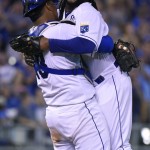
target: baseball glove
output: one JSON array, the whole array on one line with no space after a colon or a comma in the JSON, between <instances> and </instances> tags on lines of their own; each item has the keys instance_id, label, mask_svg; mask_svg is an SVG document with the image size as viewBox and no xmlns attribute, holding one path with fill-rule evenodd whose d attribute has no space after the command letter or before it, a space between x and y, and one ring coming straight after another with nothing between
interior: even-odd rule
<instances>
[{"instance_id":1,"label":"baseball glove","mask_svg":"<svg viewBox=\"0 0 150 150\"><path fill-rule=\"evenodd\" d=\"M11 47L15 50L15 51L24 53L28 55L37 55L41 53L42 52L40 48L40 40L42 36L38 37L34 37L30 36L27 34L23 34L15 38L9 42Z\"/></svg>"},{"instance_id":2,"label":"baseball glove","mask_svg":"<svg viewBox=\"0 0 150 150\"><path fill-rule=\"evenodd\" d=\"M126 42L123 41L119 39L114 45L113 53L116 59L116 60L122 71L127 72L129 72L133 69L131 68L135 68L139 67L139 61L135 53L135 48L133 44Z\"/></svg>"},{"instance_id":3,"label":"baseball glove","mask_svg":"<svg viewBox=\"0 0 150 150\"><path fill-rule=\"evenodd\" d=\"M35 63L35 57L30 55L24 54L23 56L26 63L28 65L31 67L33 67Z\"/></svg>"}]
</instances>

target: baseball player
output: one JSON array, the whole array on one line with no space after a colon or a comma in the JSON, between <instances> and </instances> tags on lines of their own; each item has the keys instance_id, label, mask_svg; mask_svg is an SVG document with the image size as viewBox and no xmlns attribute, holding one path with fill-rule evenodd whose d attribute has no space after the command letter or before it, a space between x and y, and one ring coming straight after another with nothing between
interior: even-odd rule
<instances>
[{"instance_id":1,"label":"baseball player","mask_svg":"<svg viewBox=\"0 0 150 150\"><path fill-rule=\"evenodd\" d=\"M111 52L111 54L105 54L102 59L98 59L99 54L95 54L94 58L84 54L83 58L90 71L96 90L96 97L99 103L105 117L107 121L109 127L111 138L111 146L112 150L131 150L131 146L129 142L130 138L132 123L132 86L130 78L128 74L120 71L120 68L116 62L115 58L114 57ZM86 23L86 16L90 17L88 13L84 14L85 7L88 7L86 3L82 4L81 4L68 15L67 18L68 19L72 20L72 16L75 16L74 17L79 24L81 24L80 17L85 18L83 19ZM72 8L73 3L74 3L76 7L78 2L79 4L79 0L74 1L68 0L67 7L70 5L71 7L69 8ZM69 43L65 44L63 42L64 49L67 49ZM59 49L57 49L57 53L58 51L63 52ZM57 41L55 41L55 44L57 44ZM61 5L64 6L64 4ZM92 27L95 28L95 26ZM70 50L72 50L71 47ZM74 52L76 52L75 49Z\"/></svg>"},{"instance_id":2,"label":"baseball player","mask_svg":"<svg viewBox=\"0 0 150 150\"><path fill-rule=\"evenodd\" d=\"M86 55L84 59L91 72L93 81L95 84L97 93L97 97L102 108L103 108L103 112L109 124L111 135L111 141L112 149L131 149L129 142L131 127L131 109L132 105L131 94L132 94L131 89L131 82L129 76L125 73L121 74L120 69L113 55L111 54L107 54L102 57L106 58L101 60L99 58L99 54L95 54L93 58ZM86 11L83 12L82 10L88 10L87 2L85 6L85 1L78 1L74 7L72 3L70 8L73 8L78 7L66 17L77 22L77 29L79 28L81 29L75 33L79 33L79 37L87 37L87 39L91 39L85 34L89 35L88 33L95 30L88 30L89 28L91 29L91 23L89 26L88 23L90 16ZM50 50L54 52L77 53L77 54L82 53L86 53L82 49L78 49L82 51L80 52L75 50L79 47L83 45L84 41L82 43L76 42L79 41L73 38L75 44L71 48L72 42L71 37L74 37L75 34L71 35L69 34L65 37L69 36L68 40L62 40L50 39L49 43L51 48ZM128 47L129 43L125 43L124 42L125 46L120 45L120 42L118 42L118 49L129 50ZM109 97L105 92L107 87L111 91L111 95ZM127 65L123 65L119 63L121 67L122 71L126 71L126 66ZM66 28L62 28L65 29L62 33L71 33L67 31L71 27ZM101 36L106 34L108 32L107 28L103 28L105 29ZM124 97L124 92L126 89L125 85L125 81L128 89ZM102 26L106 27L104 22L101 20ZM36 42L39 43L39 39L33 39L32 37L32 41L37 40ZM129 116L125 116L128 108ZM130 67L136 67L131 65L128 66L130 72ZM65 3L62 2L62 6L65 6ZM84 18L85 21L81 22L80 21ZM95 21L93 16L90 17ZM56 36L60 37L60 33ZM118 83L118 78L121 79ZM70 4L71 3L67 3L69 7ZM80 17L77 15L81 13ZM129 61L132 65L132 61ZM59 29L58 31L63 31ZM60 46L60 42L61 44L63 46ZM87 48L86 45L83 46ZM108 107L109 109L111 111L108 111ZM93 23L94 29L95 27ZM95 42L91 40L93 43ZM41 39L40 44L41 46ZM89 53L89 51L86 52ZM37 44L32 44L35 45ZM131 58L133 57L128 57ZM81 20L80 19L81 16Z\"/></svg>"},{"instance_id":3,"label":"baseball player","mask_svg":"<svg viewBox=\"0 0 150 150\"><path fill-rule=\"evenodd\" d=\"M55 150L76 150L74 149L83 150L110 150L110 142L108 129L106 124L105 119L100 110L97 102L94 97L95 93L95 90L92 84L85 78L84 73L85 73L81 63L80 56L75 54L61 53L57 53L53 54L48 50L42 50L37 48L26 49L26 46L31 44L29 36L22 35L9 42L14 49L20 45L22 51L22 47L27 50L23 52L29 53L34 56L35 64L35 68L37 76L37 81L38 85L42 90L43 96L45 101L48 106L46 109L46 117L47 125L50 130ZM66 22L60 23L56 21L48 21L51 20L57 20L57 13L56 8L54 4L57 1L53 0L23 0L24 12L24 17L30 17L33 22L35 26L30 29L29 33L31 37L38 36L43 36L50 39L52 37L56 39L58 38L54 31L60 31L57 29L69 27L66 30L72 30L70 27L71 22ZM90 11L95 15L96 19L101 19L98 13L93 7L89 7ZM99 36L98 34L94 36L93 35L91 40L99 42ZM66 35L61 35L62 39L66 40ZM96 30L99 30L100 25L98 25Z\"/></svg>"},{"instance_id":4,"label":"baseball player","mask_svg":"<svg viewBox=\"0 0 150 150\"><path fill-rule=\"evenodd\" d=\"M129 142L130 138L132 123L132 87L130 78L126 72L121 72L119 67L112 53L103 55L102 59L98 59L101 57L97 53L92 57L88 55L83 55L83 58L91 73L93 82L95 84L96 92L96 96L105 117L109 126L110 133L111 137L111 142L112 150L131 150L131 146ZM65 16L67 14L67 19L71 20L76 22L77 26L80 26L80 30L76 32L78 32L80 37L81 36L89 37L86 34L89 32L88 27L92 27L88 23L90 17L93 18L93 28L97 27L94 23L101 20L94 20L93 16L93 15L90 16L90 10L88 10L90 4L80 0L73 1L69 0L66 2L65 0L62 3L63 8L67 2L67 7L70 5L70 9L75 9L71 13L64 13L64 15L60 14L60 16ZM61 52L66 53L65 49L69 53L79 53L77 50L81 43L72 44L71 40L64 41L59 35L60 40L56 39L50 39L49 42L50 47L52 47L52 51L53 53L57 52ZM101 34L101 36L107 35L108 30L105 26L105 24L102 20L101 24L104 25L106 31ZM64 28L63 31L65 33L69 33L67 28ZM70 34L66 34L66 36L69 36L69 40L71 38ZM108 90L109 94L106 92ZM74 36L71 37L74 39Z\"/></svg>"}]
</instances>

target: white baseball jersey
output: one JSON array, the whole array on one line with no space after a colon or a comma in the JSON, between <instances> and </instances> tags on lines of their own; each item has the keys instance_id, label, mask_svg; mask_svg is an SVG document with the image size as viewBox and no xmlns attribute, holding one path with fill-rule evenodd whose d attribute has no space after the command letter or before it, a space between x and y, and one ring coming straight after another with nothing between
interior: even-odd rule
<instances>
[{"instance_id":1,"label":"white baseball jersey","mask_svg":"<svg viewBox=\"0 0 150 150\"><path fill-rule=\"evenodd\" d=\"M58 75L48 74L48 78L44 79L37 79L39 87L41 87L45 101L49 105L46 110L46 118L47 126L49 127L55 150L60 150L64 149L73 150L77 149L80 150L86 149L87 150L110 150L110 140L108 127L105 119L97 104L98 104L95 98L95 89L93 85L82 75ZM48 68L52 68L60 70L63 69L70 69L83 67L81 65L80 55L69 54L65 53L54 53L53 55L50 51L44 54L45 63ZM61 23L53 26L51 22L46 29L40 34L47 38L59 39L60 36L65 40L69 39L73 35L76 35L76 30L72 29L77 27L76 26L67 24L65 23ZM71 35L71 36L67 37L65 28ZM93 35L93 39L97 39L99 38ZM52 107L57 105L62 107ZM86 144L89 143L90 145Z\"/></svg>"},{"instance_id":2,"label":"white baseball jersey","mask_svg":"<svg viewBox=\"0 0 150 150\"><path fill-rule=\"evenodd\" d=\"M46 118L47 126L49 127L55 150L60 150L64 149L75 150L75 149L82 150L84 149L89 150L110 150L110 140L108 128L106 121L102 113L99 108L98 104L95 98L95 89L93 85L82 75L59 75L43 72L40 69L37 73L37 79L38 85L42 90L43 96L48 106L46 110ZM52 54L50 51L43 53L43 59L41 55L41 64L49 68L53 68L59 70L81 68L81 63L80 56L78 55L63 53L56 53ZM55 25L53 22L43 24L38 27L34 27L30 33L30 35L34 35L34 32L44 36L47 38L59 39L60 36L65 40L70 38L76 34L75 26L69 25L65 23ZM67 37L66 33L60 30L67 29L71 34L71 36ZM81 31L85 32L88 30L85 28ZM93 35L93 39L97 39L99 38ZM84 38L89 38L88 36Z\"/></svg>"},{"instance_id":3,"label":"white baseball jersey","mask_svg":"<svg viewBox=\"0 0 150 150\"><path fill-rule=\"evenodd\" d=\"M102 83L98 84L96 82L96 96L101 108L104 115L107 121L109 127L110 133L112 150L118 149L131 150L131 146L129 142L131 133L132 121L132 87L130 77L125 73L121 73L120 68L115 65L115 59L113 55L111 54L105 54L102 56L96 53L95 54L92 58L90 55L83 55L83 58L85 62L89 69L93 79L93 81L99 77L100 76L102 76L104 80ZM83 36L81 37L87 36L90 41L90 36L88 36L88 33L92 32L93 33L92 40L93 42L93 37L96 36L100 38L94 43L99 46L102 36L104 36L108 34L108 28L106 24L102 18L99 12L98 12L101 19L96 19L94 15L92 15L91 11L89 8L90 3L83 3L70 14L67 17L67 19L76 21L77 27L80 26L81 22L86 22L88 19L91 25L90 29L87 33L86 31L83 35L78 29L78 36ZM98 31L97 27L100 22L100 27Z\"/></svg>"},{"instance_id":4,"label":"white baseball jersey","mask_svg":"<svg viewBox=\"0 0 150 150\"><path fill-rule=\"evenodd\" d=\"M104 21L100 13L90 5L92 4L88 2L85 2L78 7L73 10L66 18L68 20L74 21L76 24L76 35L73 36L76 36L81 37L89 40L96 44L96 47L95 49L96 51L100 44L100 42L103 36L108 34L108 27L106 23ZM64 16L65 18L65 14L64 12ZM98 33L100 34L97 34Z\"/></svg>"},{"instance_id":5,"label":"white baseball jersey","mask_svg":"<svg viewBox=\"0 0 150 150\"><path fill-rule=\"evenodd\" d=\"M49 24L47 28L43 30L40 34L50 39L63 39L65 40L70 39L76 37L81 37L89 40L95 43L95 52L99 46L102 36L107 34L108 32L108 28L102 17L97 10L92 7L90 3L83 3L80 7L76 8L67 18L76 23L76 25L71 25L64 23L54 26L52 22ZM80 103L91 98L94 94L95 92L93 86L87 81L85 77L80 75L74 76L75 75L64 76L48 74L48 77L44 79L40 78L40 81L38 78L38 84L42 89L43 95L45 100L48 105L67 105L71 104ZM45 53L44 56L45 64L46 64L48 68L63 69L67 69L80 68L81 66L80 60L80 56L75 55L71 54L57 53L53 54L49 52ZM102 32L102 34L97 34L97 32ZM80 15L76 15L81 12L83 13ZM88 14L85 19L85 14ZM66 32L68 32L71 34L66 34ZM78 16L77 18L74 16Z\"/></svg>"},{"instance_id":6,"label":"white baseball jersey","mask_svg":"<svg viewBox=\"0 0 150 150\"><path fill-rule=\"evenodd\" d=\"M95 92L95 90L93 86L84 76L85 75L66 75L48 74L41 71L37 72L38 76L37 79L38 85L42 90L43 96L45 100L47 105L67 105L81 103L86 101L90 99L94 96ZM80 57L79 55L67 54L61 53L57 53L53 54L49 51L48 51L43 54L44 59L40 58L42 60L41 64L45 65L49 68L53 68L59 70L81 68ZM33 33L39 33L47 38L56 38L57 40L59 33L60 35L59 30L60 26L64 27L65 24L58 25L54 24L57 22L51 22L39 26L37 27L33 27L30 31L30 35L36 35ZM61 35L64 39L66 39L65 34ZM57 30L58 34L55 34Z\"/></svg>"},{"instance_id":7,"label":"white baseball jersey","mask_svg":"<svg viewBox=\"0 0 150 150\"><path fill-rule=\"evenodd\" d=\"M103 20L102 16L99 11L95 10L92 6L91 8L91 3L86 2L86 3L81 4L81 5L72 11L73 12L69 14L66 19L69 20L74 21L76 24L76 32L74 35L70 34L65 35L68 36L65 38L72 38L77 36L80 37L85 38L94 42L96 46L95 50L96 52L100 44L102 37L108 34L109 30L107 25L105 21ZM98 56L101 54L95 53L91 58L91 54L88 55L88 54L83 55L83 58L87 65L89 69L93 79L95 79L107 68L111 66L110 64L114 65L113 64L115 61L115 59L112 54L105 54L102 56L106 58L104 59L100 59L101 56ZM82 33L81 28L87 25L89 28L90 29L86 32ZM66 28L60 32L68 33L67 28ZM96 15L92 15L96 13L98 14ZM64 19L65 17L65 12L64 14ZM62 37L58 37L61 39L62 39ZM108 74L110 72L110 68L109 70Z\"/></svg>"}]
</instances>

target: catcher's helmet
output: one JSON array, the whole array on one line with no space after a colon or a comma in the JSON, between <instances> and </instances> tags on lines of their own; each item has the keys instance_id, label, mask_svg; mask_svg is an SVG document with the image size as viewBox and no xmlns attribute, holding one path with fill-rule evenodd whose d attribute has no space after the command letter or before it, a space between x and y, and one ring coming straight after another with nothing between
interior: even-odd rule
<instances>
[{"instance_id":1,"label":"catcher's helmet","mask_svg":"<svg viewBox=\"0 0 150 150\"><path fill-rule=\"evenodd\" d=\"M45 4L48 0L27 0L22 0L23 6L23 13L24 17L28 17L29 13L37 8L38 8ZM51 1L56 4L58 4L59 0L49 0L50 1Z\"/></svg>"}]
</instances>

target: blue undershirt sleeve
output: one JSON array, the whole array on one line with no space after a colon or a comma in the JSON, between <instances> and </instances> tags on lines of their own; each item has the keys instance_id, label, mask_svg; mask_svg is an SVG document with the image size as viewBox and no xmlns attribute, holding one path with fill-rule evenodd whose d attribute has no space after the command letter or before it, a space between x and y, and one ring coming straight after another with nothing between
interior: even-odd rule
<instances>
[{"instance_id":1,"label":"blue undershirt sleeve","mask_svg":"<svg viewBox=\"0 0 150 150\"><path fill-rule=\"evenodd\" d=\"M80 37L77 37L72 39L66 40L51 39L49 40L50 50L52 53L59 52L71 53L78 54L91 53L93 52L95 48L95 44L91 41Z\"/></svg>"},{"instance_id":2,"label":"blue undershirt sleeve","mask_svg":"<svg viewBox=\"0 0 150 150\"><path fill-rule=\"evenodd\" d=\"M79 37L78 37L71 39L67 40L53 39L49 39L49 42L50 50L52 53L61 52L69 53L78 54L93 53L96 47L95 43L94 43L91 41L87 39ZM104 36L102 39L101 43L98 49L98 52L107 53L111 52L113 48L113 41L111 37L109 36Z\"/></svg>"},{"instance_id":3,"label":"blue undershirt sleeve","mask_svg":"<svg viewBox=\"0 0 150 150\"><path fill-rule=\"evenodd\" d=\"M108 36L103 36L99 47L98 50L99 53L111 53L114 47L114 43L112 38L111 37L107 35Z\"/></svg>"}]
</instances>

